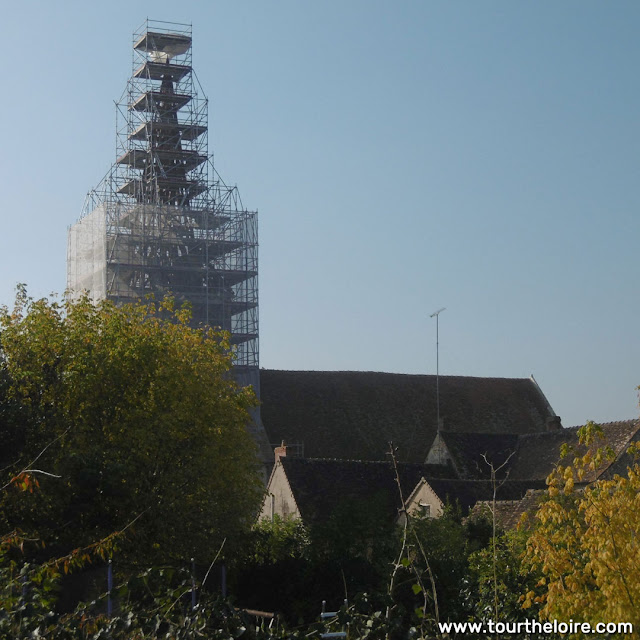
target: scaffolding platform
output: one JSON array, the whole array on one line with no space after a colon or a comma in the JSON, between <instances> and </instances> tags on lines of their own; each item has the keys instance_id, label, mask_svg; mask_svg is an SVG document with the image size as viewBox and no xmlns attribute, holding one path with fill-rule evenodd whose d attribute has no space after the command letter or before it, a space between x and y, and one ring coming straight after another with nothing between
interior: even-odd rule
<instances>
[{"instance_id":1,"label":"scaffolding platform","mask_svg":"<svg viewBox=\"0 0 640 640\"><path fill-rule=\"evenodd\" d=\"M128 164L137 169L144 169L155 161L159 161L165 170L169 170L176 166L187 172L191 171L201 164L208 160L207 156L200 154L196 151L192 150L158 150L154 153L149 149L130 149L115 161L120 164Z\"/></svg>"},{"instance_id":2,"label":"scaffolding platform","mask_svg":"<svg viewBox=\"0 0 640 640\"><path fill-rule=\"evenodd\" d=\"M207 127L202 125L190 123L174 122L149 121L141 124L128 135L129 140L134 141L146 141L158 136L166 137L171 140L181 140L189 142L193 142L207 131Z\"/></svg>"},{"instance_id":3,"label":"scaffolding platform","mask_svg":"<svg viewBox=\"0 0 640 640\"><path fill-rule=\"evenodd\" d=\"M192 71L191 67L184 65L180 65L158 62L146 61L133 72L133 77L138 78L147 78L153 80L161 80L166 77L170 78L172 82L176 83L181 81L188 74Z\"/></svg>"},{"instance_id":4,"label":"scaffolding platform","mask_svg":"<svg viewBox=\"0 0 640 640\"><path fill-rule=\"evenodd\" d=\"M165 190L171 190L174 197L183 197L189 200L207 191L207 185L194 181L166 178L158 178L156 184L156 190L160 191ZM118 194L134 196L145 193L149 193L150 187L146 182L140 179L134 179L126 182L117 189Z\"/></svg>"},{"instance_id":5,"label":"scaffolding platform","mask_svg":"<svg viewBox=\"0 0 640 640\"><path fill-rule=\"evenodd\" d=\"M166 54L172 57L188 53L192 44L192 39L190 34L186 33L180 33L164 31L145 31L134 43L133 47L135 51L150 53L150 54L157 53Z\"/></svg>"},{"instance_id":6,"label":"scaffolding platform","mask_svg":"<svg viewBox=\"0 0 640 640\"><path fill-rule=\"evenodd\" d=\"M127 107L131 110L152 112L171 113L176 112L183 107L192 99L192 95L182 94L173 94L165 93L160 91L150 90L140 96Z\"/></svg>"}]
</instances>

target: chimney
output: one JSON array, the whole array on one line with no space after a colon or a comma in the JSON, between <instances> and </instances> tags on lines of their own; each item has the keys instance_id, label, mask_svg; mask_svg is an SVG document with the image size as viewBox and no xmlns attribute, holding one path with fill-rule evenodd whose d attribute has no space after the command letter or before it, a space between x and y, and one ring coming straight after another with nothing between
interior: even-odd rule
<instances>
[{"instance_id":1,"label":"chimney","mask_svg":"<svg viewBox=\"0 0 640 640\"><path fill-rule=\"evenodd\" d=\"M276 464L278 460L282 457L286 457L287 455L287 447L284 440L283 439L280 446L276 447L274 451L275 457Z\"/></svg>"},{"instance_id":2,"label":"chimney","mask_svg":"<svg viewBox=\"0 0 640 640\"><path fill-rule=\"evenodd\" d=\"M546 431L556 431L562 429L561 420L560 416L554 416L546 418Z\"/></svg>"}]
</instances>

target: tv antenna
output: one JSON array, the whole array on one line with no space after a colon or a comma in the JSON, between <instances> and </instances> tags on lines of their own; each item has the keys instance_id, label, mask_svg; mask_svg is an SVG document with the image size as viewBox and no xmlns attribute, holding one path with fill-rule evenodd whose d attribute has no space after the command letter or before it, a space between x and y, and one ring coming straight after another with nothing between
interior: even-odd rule
<instances>
[{"instance_id":1,"label":"tv antenna","mask_svg":"<svg viewBox=\"0 0 640 640\"><path fill-rule=\"evenodd\" d=\"M437 432L440 433L440 419L439 396L439 315L447 308L441 308L430 315L431 318L436 317L436 393L437 415Z\"/></svg>"}]
</instances>

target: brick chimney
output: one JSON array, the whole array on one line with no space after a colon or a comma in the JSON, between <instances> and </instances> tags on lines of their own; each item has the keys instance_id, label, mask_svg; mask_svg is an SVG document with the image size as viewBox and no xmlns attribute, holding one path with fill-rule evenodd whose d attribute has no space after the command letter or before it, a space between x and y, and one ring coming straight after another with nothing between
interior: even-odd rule
<instances>
[{"instance_id":1,"label":"brick chimney","mask_svg":"<svg viewBox=\"0 0 640 640\"><path fill-rule=\"evenodd\" d=\"M560 416L554 416L546 418L546 431L556 431L562 429L561 420Z\"/></svg>"},{"instance_id":2,"label":"brick chimney","mask_svg":"<svg viewBox=\"0 0 640 640\"><path fill-rule=\"evenodd\" d=\"M275 447L274 451L275 457L276 464L278 460L282 457L286 457L287 455L287 447L284 440L283 439L280 446L276 447Z\"/></svg>"}]
</instances>

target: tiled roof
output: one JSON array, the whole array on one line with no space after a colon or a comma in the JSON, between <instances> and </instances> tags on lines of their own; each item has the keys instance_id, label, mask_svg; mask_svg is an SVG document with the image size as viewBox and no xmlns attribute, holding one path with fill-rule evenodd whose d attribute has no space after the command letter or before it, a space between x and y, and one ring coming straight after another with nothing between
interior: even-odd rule
<instances>
[{"instance_id":1,"label":"tiled roof","mask_svg":"<svg viewBox=\"0 0 640 640\"><path fill-rule=\"evenodd\" d=\"M363 504L370 502L377 502L389 516L389 522L393 521L402 505L399 495L395 473L391 462L368 462L349 460L321 459L309 459L290 457L285 457L280 459L303 521L308 523L325 520L330 516L338 505L355 500ZM406 499L424 474L446 474L448 469L432 465L398 463L398 471L404 499Z\"/></svg>"},{"instance_id":2,"label":"tiled roof","mask_svg":"<svg viewBox=\"0 0 640 640\"><path fill-rule=\"evenodd\" d=\"M587 449L579 446L579 426L538 433L520 434L447 433L441 432L441 436L452 458L460 477L470 479L490 478L490 468L483 456L497 468L506 463L499 473L498 477L507 477L511 480L544 480L560 461L560 450L562 445L567 443L583 455ZM603 474L624 473L626 467L631 461L625 452L632 439L640 438L640 420L629 420L601 424L606 439L595 441L594 448L609 445L616 454L616 460L612 465L609 461L598 472L598 477ZM590 482L596 479L595 474L585 476L585 481Z\"/></svg>"},{"instance_id":3,"label":"tiled roof","mask_svg":"<svg viewBox=\"0 0 640 640\"><path fill-rule=\"evenodd\" d=\"M523 514L528 514L529 518L528 523L533 524L533 515L537 510L540 502L546 494L545 489L531 489L519 500L498 500L495 505L496 509L496 523L499 528L505 530L517 528L521 522ZM488 501L477 502L472 511L469 517L473 518L485 515L491 516L491 511L492 503Z\"/></svg>"},{"instance_id":4,"label":"tiled roof","mask_svg":"<svg viewBox=\"0 0 640 640\"><path fill-rule=\"evenodd\" d=\"M550 432L521 435L518 439L518 451L512 459L509 477L513 479L545 479L560 460L560 447L565 443L578 447L577 451L584 455L586 449L578 445L578 431L581 427L573 427ZM628 420L601 424L605 437L604 441L595 440L594 448L610 445L617 457L623 456L631 439L637 437L640 426L640 420ZM611 463L607 463L598 472L598 477L607 470ZM585 477L585 481L590 482L597 478L593 473ZM619 463L612 466L620 467Z\"/></svg>"},{"instance_id":5,"label":"tiled roof","mask_svg":"<svg viewBox=\"0 0 640 640\"><path fill-rule=\"evenodd\" d=\"M441 432L441 436L453 460L454 465L461 478L472 479L491 479L491 464L497 473L498 478L505 477L509 467L510 457L515 455L518 444L518 435L514 434L455 433Z\"/></svg>"},{"instance_id":6,"label":"tiled roof","mask_svg":"<svg viewBox=\"0 0 640 640\"><path fill-rule=\"evenodd\" d=\"M575 448L574 452L567 457L565 464L569 464L576 455L584 455L587 448L579 444L578 426L545 433L522 435L518 437L518 449L511 461L509 473L509 482L528 479L543 481L549 474L560 461L560 448L565 443ZM633 465L633 459L626 451L631 443L640 441L640 420L627 420L600 424L604 434L604 440L598 439L592 444L592 449L609 446L615 454L614 461L605 461L604 465L595 472L585 474L584 482L589 483L601 478L611 478L614 474L625 475L628 466ZM526 494L522 500L510 501L504 498L496 504L496 518L500 527L507 529L517 527L523 513L533 514L546 492L541 490L532 490ZM480 502L474 508L471 515L476 515L486 508L488 504Z\"/></svg>"},{"instance_id":7,"label":"tiled roof","mask_svg":"<svg viewBox=\"0 0 640 640\"><path fill-rule=\"evenodd\" d=\"M271 442L303 443L305 456L349 459L384 460L389 440L397 446L400 461L423 462L436 434L436 376L359 372L278 371L262 369L260 375L262 420ZM484 378L449 376L440 376L440 414L444 423L444 430L451 432L530 433L544 430L546 421L553 413L541 391L532 379Z\"/></svg>"},{"instance_id":8,"label":"tiled roof","mask_svg":"<svg viewBox=\"0 0 640 640\"><path fill-rule=\"evenodd\" d=\"M478 501L493 501L494 484L487 480L461 480L426 478L427 482L438 496L443 503L459 504L463 512L468 512ZM524 497L529 489L543 489L545 486L544 482L507 480L496 484L496 500L518 501Z\"/></svg>"},{"instance_id":9,"label":"tiled roof","mask_svg":"<svg viewBox=\"0 0 640 640\"><path fill-rule=\"evenodd\" d=\"M632 466L637 461L625 451L631 443L636 443L640 442L640 421L631 421L635 422L637 429L630 439L624 446L625 452L620 455L602 474L602 477L606 479L611 479L615 475L626 475L627 468Z\"/></svg>"}]
</instances>

